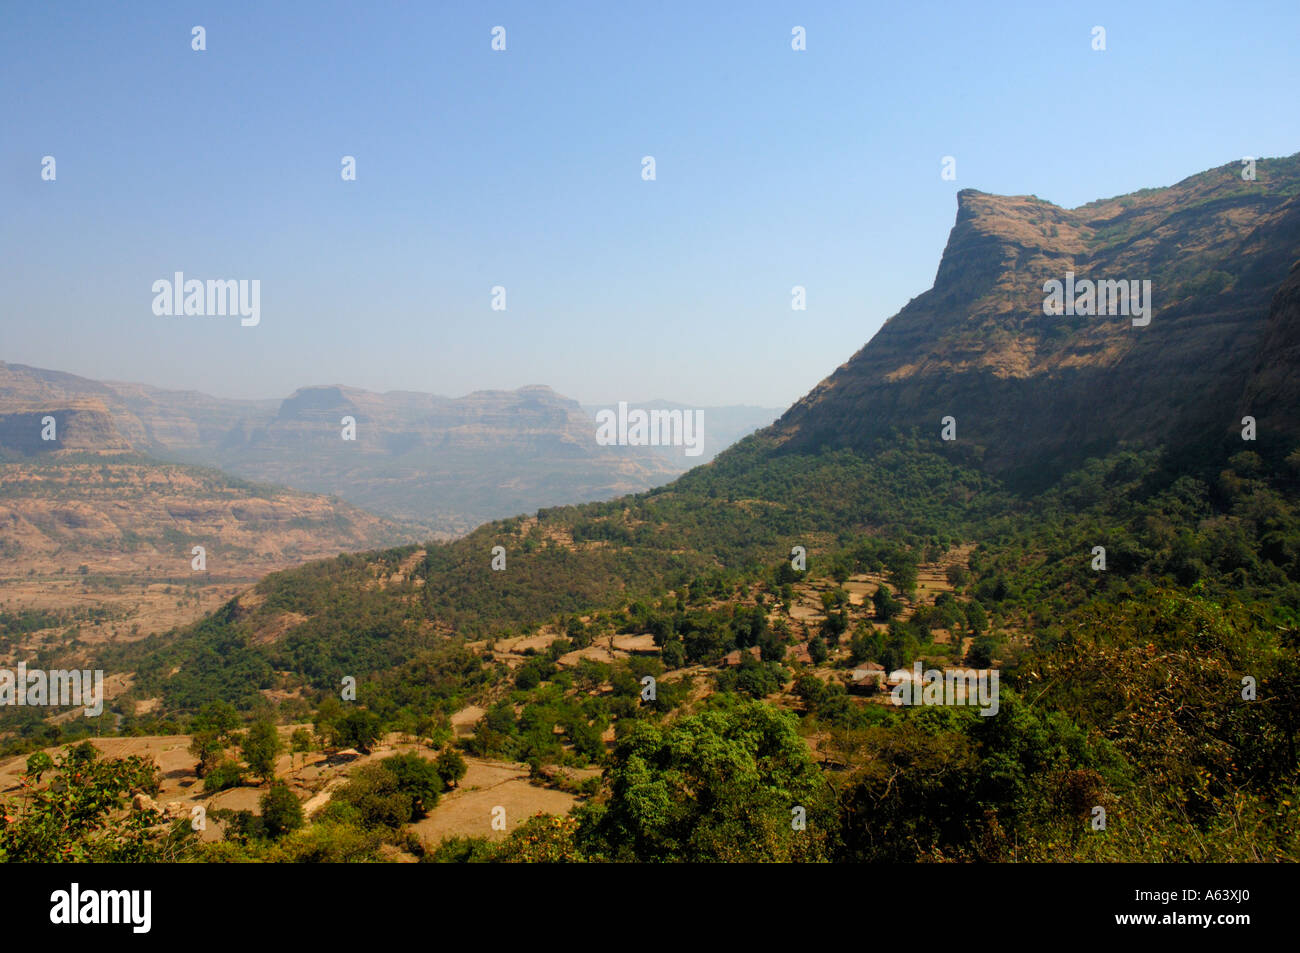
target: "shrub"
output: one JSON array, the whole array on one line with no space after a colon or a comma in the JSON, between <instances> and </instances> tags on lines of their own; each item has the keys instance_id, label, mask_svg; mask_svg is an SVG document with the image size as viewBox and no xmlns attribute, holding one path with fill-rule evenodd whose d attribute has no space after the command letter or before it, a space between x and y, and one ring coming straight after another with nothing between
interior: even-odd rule
<instances>
[{"instance_id":1,"label":"shrub","mask_svg":"<svg viewBox=\"0 0 1300 953\"><path fill-rule=\"evenodd\" d=\"M274 839L301 827L304 822L302 807L296 796L284 781L276 780L260 798L260 810L267 834Z\"/></svg>"},{"instance_id":2,"label":"shrub","mask_svg":"<svg viewBox=\"0 0 1300 953\"><path fill-rule=\"evenodd\" d=\"M379 717L373 712L363 709L353 709L346 712L329 726L329 732L332 742L339 747L352 747L363 753L369 753L370 749L378 740L381 734L381 723Z\"/></svg>"},{"instance_id":3,"label":"shrub","mask_svg":"<svg viewBox=\"0 0 1300 953\"><path fill-rule=\"evenodd\" d=\"M203 789L204 793L212 794L230 788L238 786L244 783L244 774L242 766L232 759L224 759L209 771L203 780Z\"/></svg>"},{"instance_id":4,"label":"shrub","mask_svg":"<svg viewBox=\"0 0 1300 953\"><path fill-rule=\"evenodd\" d=\"M426 815L436 804L444 785L443 779L437 765L415 753L403 753L385 759L380 763L396 778L398 791L410 798L411 805L408 820L415 821Z\"/></svg>"},{"instance_id":5,"label":"shrub","mask_svg":"<svg viewBox=\"0 0 1300 953\"><path fill-rule=\"evenodd\" d=\"M54 762L52 758L43 752L39 751L29 756L26 762L26 773L35 777L38 781L43 773L54 767Z\"/></svg>"},{"instance_id":6,"label":"shrub","mask_svg":"<svg viewBox=\"0 0 1300 953\"><path fill-rule=\"evenodd\" d=\"M346 863L369 862L377 860L382 838L376 833L362 830L354 826L326 821L294 832L282 838L266 858L273 862L310 863Z\"/></svg>"},{"instance_id":7,"label":"shrub","mask_svg":"<svg viewBox=\"0 0 1300 953\"><path fill-rule=\"evenodd\" d=\"M396 829L412 818L412 797L400 790L397 777L387 768L379 764L370 764L358 769L349 782L338 791L333 798L341 804L355 809L357 824L367 829L381 827Z\"/></svg>"},{"instance_id":8,"label":"shrub","mask_svg":"<svg viewBox=\"0 0 1300 953\"><path fill-rule=\"evenodd\" d=\"M245 760L254 774L265 780L274 777L275 761L281 747L279 737L274 725L268 719L260 719L251 726L243 739L241 746Z\"/></svg>"},{"instance_id":9,"label":"shrub","mask_svg":"<svg viewBox=\"0 0 1300 953\"><path fill-rule=\"evenodd\" d=\"M438 773L442 780L444 787L451 787L458 783L465 775L467 771L467 766L463 757L455 749L448 748L439 755L435 762Z\"/></svg>"}]
</instances>

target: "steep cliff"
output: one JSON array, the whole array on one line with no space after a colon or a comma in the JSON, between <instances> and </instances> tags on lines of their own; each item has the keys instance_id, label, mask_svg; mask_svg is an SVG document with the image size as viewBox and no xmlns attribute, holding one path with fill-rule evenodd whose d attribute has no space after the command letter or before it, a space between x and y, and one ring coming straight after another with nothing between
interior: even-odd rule
<instances>
[{"instance_id":1,"label":"steep cliff","mask_svg":"<svg viewBox=\"0 0 1300 953\"><path fill-rule=\"evenodd\" d=\"M867 345L779 419L770 431L788 452L826 446L864 448L893 429L918 429L939 439L941 417L954 416L959 438L996 473L1046 479L1083 458L1119 445L1193 444L1225 438L1249 378L1269 387L1287 377L1277 349L1295 336L1294 323L1274 300L1300 251L1300 156L1259 161L1256 181L1243 181L1236 163L1198 174L1168 188L1150 189L1068 210L1033 197L1000 197L969 190L960 193L957 216L932 287L893 316ZM1130 315L1044 315L1045 283L1066 280L1070 272L1076 281L1150 282L1150 323L1136 327ZM1298 416L1294 389L1273 389L1268 413Z\"/></svg>"}]
</instances>

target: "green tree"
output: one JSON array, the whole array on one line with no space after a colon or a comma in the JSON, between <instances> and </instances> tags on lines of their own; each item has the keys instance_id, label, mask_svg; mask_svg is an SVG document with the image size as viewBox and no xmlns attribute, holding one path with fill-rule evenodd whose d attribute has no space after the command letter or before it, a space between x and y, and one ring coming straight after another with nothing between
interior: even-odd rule
<instances>
[{"instance_id":1,"label":"green tree","mask_svg":"<svg viewBox=\"0 0 1300 953\"><path fill-rule=\"evenodd\" d=\"M344 713L331 727L331 736L334 744L339 747L352 747L363 753L368 753L381 736L381 723L378 715L366 709L352 708Z\"/></svg>"},{"instance_id":2,"label":"green tree","mask_svg":"<svg viewBox=\"0 0 1300 953\"><path fill-rule=\"evenodd\" d=\"M900 592L911 593L915 590L918 577L918 568L916 556L910 549L900 548L887 555L884 561L890 579Z\"/></svg>"},{"instance_id":3,"label":"green tree","mask_svg":"<svg viewBox=\"0 0 1300 953\"><path fill-rule=\"evenodd\" d=\"M680 639L674 638L664 643L661 652L661 659L666 669L676 669L682 667L686 660L686 652L684 643Z\"/></svg>"},{"instance_id":4,"label":"green tree","mask_svg":"<svg viewBox=\"0 0 1300 953\"><path fill-rule=\"evenodd\" d=\"M302 826L304 822L302 807L294 793L283 780L275 780L262 795L259 802L262 819L267 833L273 838L278 838Z\"/></svg>"},{"instance_id":5,"label":"green tree","mask_svg":"<svg viewBox=\"0 0 1300 953\"><path fill-rule=\"evenodd\" d=\"M439 754L435 762L439 774L446 788L454 787L467 774L467 765L463 757L455 749L449 748Z\"/></svg>"},{"instance_id":6,"label":"green tree","mask_svg":"<svg viewBox=\"0 0 1300 953\"><path fill-rule=\"evenodd\" d=\"M804 674L797 677L794 684L794 694L801 699L809 711L815 711L825 699L827 695L826 685L813 674Z\"/></svg>"},{"instance_id":7,"label":"green tree","mask_svg":"<svg viewBox=\"0 0 1300 953\"><path fill-rule=\"evenodd\" d=\"M967 653L966 660L968 664L976 668L988 668L992 663L994 653L996 649L996 644L994 640L986 635L974 639Z\"/></svg>"},{"instance_id":8,"label":"green tree","mask_svg":"<svg viewBox=\"0 0 1300 953\"><path fill-rule=\"evenodd\" d=\"M326 820L351 821L364 828L398 828L412 818L412 800L410 795L401 791L397 777L381 764L369 764L361 767L354 773L348 783L338 790L326 810Z\"/></svg>"},{"instance_id":9,"label":"green tree","mask_svg":"<svg viewBox=\"0 0 1300 953\"><path fill-rule=\"evenodd\" d=\"M274 778L276 758L281 749L281 743L275 727L268 719L257 719L249 729L242 742L241 749L245 760L253 774L264 780Z\"/></svg>"},{"instance_id":10,"label":"green tree","mask_svg":"<svg viewBox=\"0 0 1300 953\"><path fill-rule=\"evenodd\" d=\"M190 730L194 732L209 731L223 739L236 729L240 723L239 715L233 705L223 700L217 700L204 705L192 721Z\"/></svg>"},{"instance_id":11,"label":"green tree","mask_svg":"<svg viewBox=\"0 0 1300 953\"><path fill-rule=\"evenodd\" d=\"M435 763L417 754L408 752L394 755L379 762L397 779L397 790L409 797L411 802L410 821L415 821L425 816L435 806L444 786L440 771Z\"/></svg>"},{"instance_id":12,"label":"green tree","mask_svg":"<svg viewBox=\"0 0 1300 953\"><path fill-rule=\"evenodd\" d=\"M299 754L305 754L311 750L312 740L310 732L305 728L300 727L294 730L291 735L290 742L291 752L296 755Z\"/></svg>"},{"instance_id":13,"label":"green tree","mask_svg":"<svg viewBox=\"0 0 1300 953\"><path fill-rule=\"evenodd\" d=\"M888 621L900 615L904 608L902 603L896 599L890 589L882 583L877 589L872 599L876 619L883 621Z\"/></svg>"},{"instance_id":14,"label":"green tree","mask_svg":"<svg viewBox=\"0 0 1300 953\"><path fill-rule=\"evenodd\" d=\"M224 755L225 747L217 731L213 729L203 729L194 734L188 749L190 754L194 755L198 760L195 769L196 776L201 779L207 776L210 771L219 763Z\"/></svg>"},{"instance_id":15,"label":"green tree","mask_svg":"<svg viewBox=\"0 0 1300 953\"><path fill-rule=\"evenodd\" d=\"M808 860L823 857L834 821L823 781L805 744L795 730L795 718L758 702L740 701L729 695L735 706L688 716L664 726L640 720L631 723L617 744L606 777L608 802L584 816L580 838L589 852L617 860L708 861ZM807 816L806 830L796 830L792 823L799 807Z\"/></svg>"}]
</instances>

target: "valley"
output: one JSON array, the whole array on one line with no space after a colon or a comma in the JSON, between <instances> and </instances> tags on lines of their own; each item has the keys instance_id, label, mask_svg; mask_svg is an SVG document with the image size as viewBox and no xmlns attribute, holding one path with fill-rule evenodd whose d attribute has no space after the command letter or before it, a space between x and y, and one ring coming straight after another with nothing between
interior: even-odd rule
<instances>
[{"instance_id":1,"label":"valley","mask_svg":"<svg viewBox=\"0 0 1300 953\"><path fill-rule=\"evenodd\" d=\"M532 447L526 488L491 468L474 471L520 507L476 524L463 504L409 514L416 523L355 513L336 499L242 484L215 472L135 459L152 395L106 396L65 408L66 449L19 448L3 472L6 581L0 618L11 657L35 652L45 665L103 666L111 698L101 719L0 710L8 780L36 798L0 830L0 850L14 860L77 851L92 859L695 862L1295 862L1300 841L1300 425L1291 362L1300 264L1300 156L1263 160L1249 188L1231 163L1168 186L1064 210L1034 197L963 192L934 284L778 420L661 486L646 475L686 448L599 447L581 408L544 389L479 393L437 410L443 422L397 437L396 406L433 414L435 398L310 387L237 427L217 423L232 469L264 452L258 471L283 477L290 446L330 490L349 472L394 474L389 510L417 478L461 488L477 448ZM1071 272L1151 280L1151 324L1042 314L1043 284ZM45 824L66 785L106 804L95 830L77 835ZM566 470L563 457L598 462L590 502L526 495ZM893 691L921 670L992 685L997 697L918 692L896 706ZM126 805L138 794L211 807L220 836ZM192 545L204 545L211 589L183 585ZM5 425L26 434L39 401L28 400ZM83 599L91 582L122 594L98 607ZM119 742L169 766L109 756ZM340 417L356 417L357 447L339 439ZM48 377L7 366L32 389Z\"/></svg>"}]
</instances>

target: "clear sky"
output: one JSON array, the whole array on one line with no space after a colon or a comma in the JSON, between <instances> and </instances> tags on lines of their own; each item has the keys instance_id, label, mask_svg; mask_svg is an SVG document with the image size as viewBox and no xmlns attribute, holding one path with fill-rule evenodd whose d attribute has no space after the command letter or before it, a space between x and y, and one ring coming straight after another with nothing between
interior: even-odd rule
<instances>
[{"instance_id":1,"label":"clear sky","mask_svg":"<svg viewBox=\"0 0 1300 953\"><path fill-rule=\"evenodd\" d=\"M962 188L1039 196L1066 206L1175 181L1225 161L1300 152L1300 2L1049 3L597 2L24 3L0 0L0 360L238 397L278 397L313 382L451 394L540 383L585 402L665 398L690 404L788 405L847 359L901 306L931 285ZM179 270L188 277L261 280L261 324L242 328L238 318L155 316L152 283ZM807 287L807 311L791 311L791 286ZM341 180L342 156L356 156L357 181ZM492 286L505 286L507 311L490 309ZM940 179L942 156L956 157L956 181ZM791 50L792 27L805 27L807 51ZM206 51L191 49L192 26L206 28ZM490 49L495 25L506 27L506 51ZM41 180L44 155L56 157L56 180ZM1106 51L1092 50L1093 26L1106 27ZM642 180L644 155L656 158L656 181Z\"/></svg>"}]
</instances>

